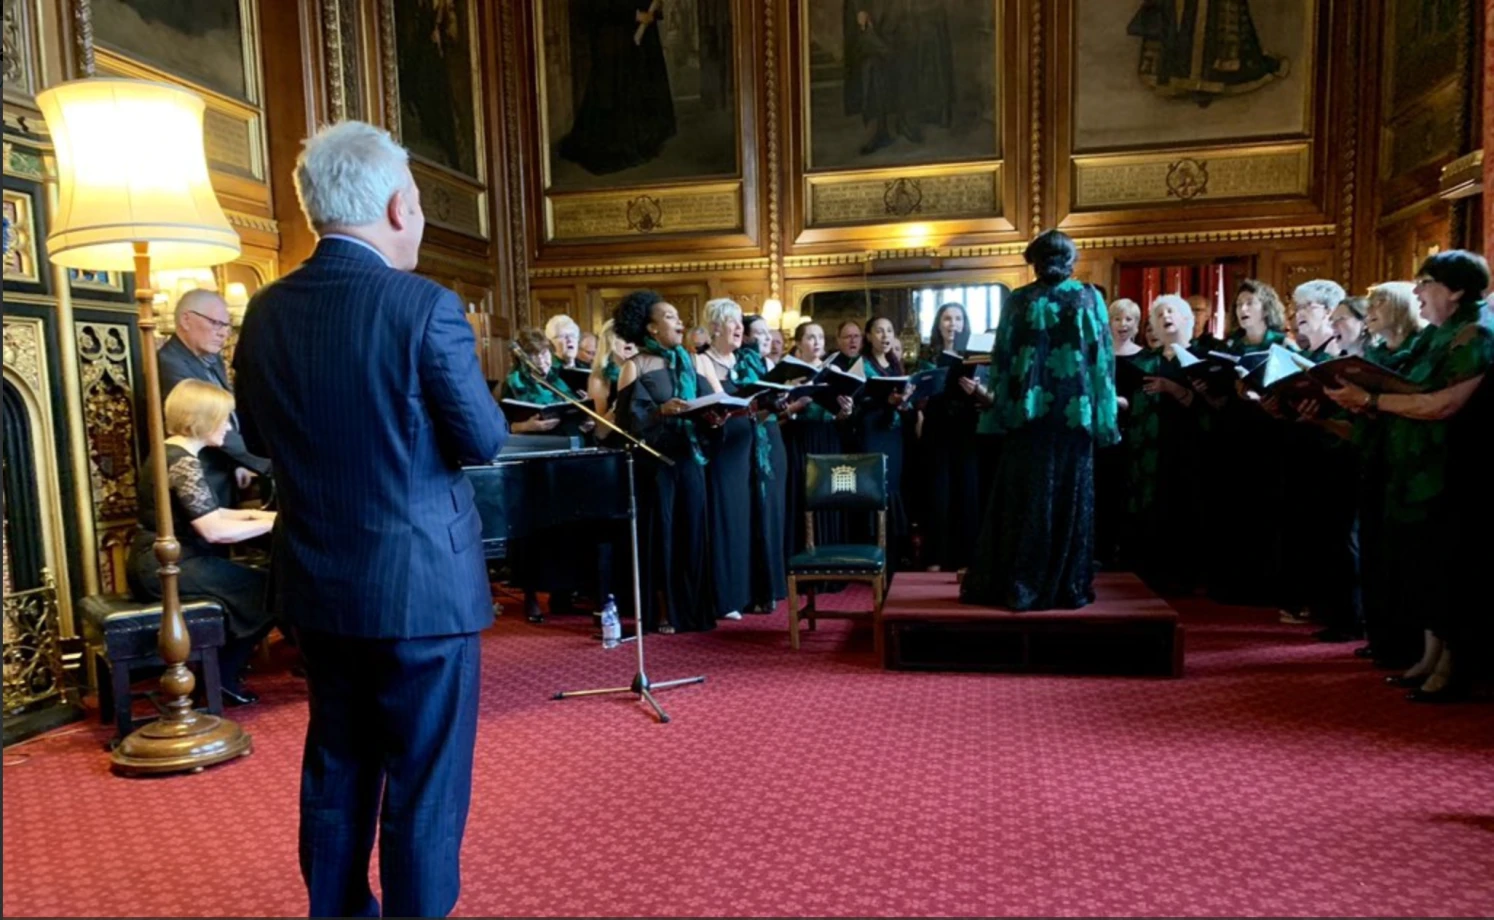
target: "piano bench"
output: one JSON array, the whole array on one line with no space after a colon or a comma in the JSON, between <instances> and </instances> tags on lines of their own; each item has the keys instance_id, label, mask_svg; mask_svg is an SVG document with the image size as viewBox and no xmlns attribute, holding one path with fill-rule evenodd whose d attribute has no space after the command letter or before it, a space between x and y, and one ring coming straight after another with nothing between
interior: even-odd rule
<instances>
[{"instance_id":1,"label":"piano bench","mask_svg":"<svg viewBox=\"0 0 1494 920\"><path fill-rule=\"evenodd\" d=\"M90 672L97 674L101 723L115 722L116 732L109 745L112 749L134 729L132 679L135 670L163 666L157 647L163 609L159 601L136 601L125 595L89 595L79 602ZM223 609L217 600L183 598L182 606L191 642L188 662L200 664L202 694L209 713L222 714L222 699L218 652L227 639ZM97 671L101 664L108 671L107 677Z\"/></svg>"}]
</instances>

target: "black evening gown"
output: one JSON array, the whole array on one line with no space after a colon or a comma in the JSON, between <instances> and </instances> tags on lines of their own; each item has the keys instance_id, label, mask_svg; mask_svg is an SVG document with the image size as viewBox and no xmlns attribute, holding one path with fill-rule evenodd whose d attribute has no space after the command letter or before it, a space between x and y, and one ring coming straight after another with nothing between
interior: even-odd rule
<instances>
[{"instance_id":1,"label":"black evening gown","mask_svg":"<svg viewBox=\"0 0 1494 920\"><path fill-rule=\"evenodd\" d=\"M886 477L888 490L887 528L887 558L889 571L895 571L906 554L909 525L902 492L904 473L904 425L911 424L911 416L882 401L878 404L863 402L854 418L851 434L855 452L882 453L887 459ZM855 542L874 543L876 538L875 515L868 515L854 522L852 538ZM868 357L868 376L883 376L887 373L875 367Z\"/></svg>"},{"instance_id":2,"label":"black evening gown","mask_svg":"<svg viewBox=\"0 0 1494 920\"><path fill-rule=\"evenodd\" d=\"M923 545L926 565L937 565L947 572L968 566L981 528L979 454L976 434L979 412L973 399L960 392L947 391L929 399L924 411L925 417L920 447L927 481L927 504L924 510L925 523Z\"/></svg>"},{"instance_id":3,"label":"black evening gown","mask_svg":"<svg viewBox=\"0 0 1494 920\"><path fill-rule=\"evenodd\" d=\"M784 441L787 454L786 545L791 555L804 551L806 543L804 496L807 456L812 455L843 453L842 431L834 418L817 405L812 405L795 419L784 424ZM843 543L848 539L845 515L839 512L817 512L814 517L816 545Z\"/></svg>"},{"instance_id":4,"label":"black evening gown","mask_svg":"<svg viewBox=\"0 0 1494 920\"><path fill-rule=\"evenodd\" d=\"M789 472L789 459L779 421L775 418L756 427L754 438L766 441L771 473L766 476L754 466L751 485L752 501L751 595L753 608L770 613L779 601L787 597L786 566L786 507Z\"/></svg>"},{"instance_id":5,"label":"black evening gown","mask_svg":"<svg viewBox=\"0 0 1494 920\"><path fill-rule=\"evenodd\" d=\"M1131 428L1132 412L1122 409L1117 417L1123 443L1096 450L1095 461L1096 518L1095 523L1096 558L1102 568L1111 569L1129 566L1131 553L1130 538L1136 531L1128 509L1130 488L1130 459L1127 446L1132 437ZM1124 362L1134 364L1138 355L1116 356L1117 368ZM1117 395L1135 404L1135 392L1122 391L1118 386Z\"/></svg>"},{"instance_id":6,"label":"black evening gown","mask_svg":"<svg viewBox=\"0 0 1494 920\"><path fill-rule=\"evenodd\" d=\"M637 455L638 531L644 630L656 630L662 620L678 631L714 629L717 620L710 600L708 562L708 504L705 467L694 458L687 429L693 422L659 416L658 407L676 396L669 370L661 367L641 372L637 380L618 393L618 415L624 427L674 462L670 467L642 454ZM697 392L706 392L710 384L700 378Z\"/></svg>"},{"instance_id":7,"label":"black evening gown","mask_svg":"<svg viewBox=\"0 0 1494 920\"><path fill-rule=\"evenodd\" d=\"M1006 435L987 511L987 526L983 528L975 554L982 564L970 567L962 586L962 598L968 603L982 603L1014 610L1077 609L1094 601L1094 440L1088 432L1071 430L1060 420L1028 424Z\"/></svg>"},{"instance_id":8,"label":"black evening gown","mask_svg":"<svg viewBox=\"0 0 1494 920\"><path fill-rule=\"evenodd\" d=\"M701 435L708 445L709 462L705 470L709 498L710 566L716 616L743 611L752 601L751 569L753 536L751 530L754 432L755 422L751 418L739 416L728 419L719 429ZM716 363L717 375L726 394L734 394L738 387L731 379L730 369Z\"/></svg>"},{"instance_id":9,"label":"black evening gown","mask_svg":"<svg viewBox=\"0 0 1494 920\"><path fill-rule=\"evenodd\" d=\"M596 594L609 588L600 567L599 533L593 524L565 524L541 528L522 539L510 541L507 554L507 565L510 583L527 592L545 592L551 595L550 613L564 612L562 605L578 594ZM501 391L502 398L524 400L549 405L561 402L560 397L525 379L522 371L516 371L506 379ZM581 436L580 422L569 420L547 434L557 436ZM550 377L551 384L562 384L556 371Z\"/></svg>"}]
</instances>

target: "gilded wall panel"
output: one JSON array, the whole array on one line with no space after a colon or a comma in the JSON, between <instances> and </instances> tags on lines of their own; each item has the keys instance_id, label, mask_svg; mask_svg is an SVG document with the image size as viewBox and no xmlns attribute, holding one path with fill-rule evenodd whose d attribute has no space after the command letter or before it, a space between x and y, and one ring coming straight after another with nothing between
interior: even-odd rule
<instances>
[{"instance_id":1,"label":"gilded wall panel","mask_svg":"<svg viewBox=\"0 0 1494 920\"><path fill-rule=\"evenodd\" d=\"M908 221L1000 216L1002 212L1001 191L1001 163L947 170L914 172L909 174L883 173L864 177L859 174L835 177L807 176L807 226L814 227Z\"/></svg>"},{"instance_id":2,"label":"gilded wall panel","mask_svg":"<svg viewBox=\"0 0 1494 920\"><path fill-rule=\"evenodd\" d=\"M713 186L681 186L651 190L549 196L548 238L554 240L576 240L738 230L743 228L742 183L734 182Z\"/></svg>"},{"instance_id":3,"label":"gilded wall panel","mask_svg":"<svg viewBox=\"0 0 1494 920\"><path fill-rule=\"evenodd\" d=\"M1306 196L1311 181L1310 148L1304 145L1259 150L1199 151L1111 157L1076 157L1073 162L1075 182L1073 206L1076 211L1139 205L1169 204L1202 200L1228 200Z\"/></svg>"}]
</instances>

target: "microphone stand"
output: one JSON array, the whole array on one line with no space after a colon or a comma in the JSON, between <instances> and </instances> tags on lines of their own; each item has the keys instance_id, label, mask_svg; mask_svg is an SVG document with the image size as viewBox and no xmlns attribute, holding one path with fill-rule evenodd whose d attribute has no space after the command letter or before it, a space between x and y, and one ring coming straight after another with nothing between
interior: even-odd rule
<instances>
[{"instance_id":1,"label":"microphone stand","mask_svg":"<svg viewBox=\"0 0 1494 920\"><path fill-rule=\"evenodd\" d=\"M529 370L533 379L569 404L578 408L611 431L623 437L632 446L626 450L629 493L629 519L634 617L634 635L622 641L632 641L636 649L637 671L628 686L555 692L552 699L561 700L571 698L631 693L650 706L659 723L668 723L670 719L653 695L653 691L700 683L707 679L704 675L658 682L651 681L646 672L642 622L643 618L640 577L634 451L640 449L666 465L673 466L673 461L550 383L516 343L510 345L521 364Z\"/></svg>"}]
</instances>

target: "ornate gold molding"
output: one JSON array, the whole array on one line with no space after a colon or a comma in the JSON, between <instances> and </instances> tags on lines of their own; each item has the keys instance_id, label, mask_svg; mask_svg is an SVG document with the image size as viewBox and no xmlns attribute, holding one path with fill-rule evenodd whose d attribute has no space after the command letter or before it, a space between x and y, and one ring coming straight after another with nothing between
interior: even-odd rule
<instances>
[{"instance_id":1,"label":"ornate gold molding","mask_svg":"<svg viewBox=\"0 0 1494 920\"><path fill-rule=\"evenodd\" d=\"M35 284L40 282L40 269L38 258L36 223L34 209L35 203L32 196L23 192L5 189L3 193L3 206L6 221L11 225L4 251L4 280Z\"/></svg>"},{"instance_id":2,"label":"ornate gold molding","mask_svg":"<svg viewBox=\"0 0 1494 920\"><path fill-rule=\"evenodd\" d=\"M3 372L16 389L25 405L32 436L32 445L41 531L39 535L46 567L57 577L61 614L61 630L64 638L74 635L61 494L61 483L52 412L53 394L50 385L43 323L40 318L7 316L3 318Z\"/></svg>"},{"instance_id":3,"label":"ornate gold molding","mask_svg":"<svg viewBox=\"0 0 1494 920\"><path fill-rule=\"evenodd\" d=\"M1142 234L1083 238L1075 238L1076 247L1082 249L1117 248L1227 242L1239 242L1320 237L1333 237L1337 231L1337 224L1308 225L1251 229Z\"/></svg>"},{"instance_id":4,"label":"ornate gold molding","mask_svg":"<svg viewBox=\"0 0 1494 920\"><path fill-rule=\"evenodd\" d=\"M1042 23L1044 4L1043 0L1031 0L1030 8L1029 59L1028 67L1029 87L1029 157L1030 235L1035 237L1042 232L1042 154L1043 96L1042 92L1043 60L1043 36Z\"/></svg>"},{"instance_id":5,"label":"ornate gold molding","mask_svg":"<svg viewBox=\"0 0 1494 920\"><path fill-rule=\"evenodd\" d=\"M73 33L77 63L78 77L91 77L97 75L91 7L91 0L72 0L73 26Z\"/></svg>"},{"instance_id":6,"label":"ornate gold molding","mask_svg":"<svg viewBox=\"0 0 1494 920\"><path fill-rule=\"evenodd\" d=\"M244 229L256 231L279 236L278 222L271 218L246 213L239 211L225 209L224 212L230 224Z\"/></svg>"},{"instance_id":7,"label":"ornate gold molding","mask_svg":"<svg viewBox=\"0 0 1494 920\"><path fill-rule=\"evenodd\" d=\"M521 30L515 20L517 9L516 4L498 3L497 10L499 27L502 89L499 95L504 113L504 146L507 161L504 171L507 187L507 200L509 259L513 298L511 324L515 327L523 325L529 319L529 293L527 281L529 252L526 221L526 194L522 172L518 167L523 143L520 121L519 106L524 96L520 91L521 80L518 65Z\"/></svg>"},{"instance_id":8,"label":"ornate gold molding","mask_svg":"<svg viewBox=\"0 0 1494 920\"><path fill-rule=\"evenodd\" d=\"M384 106L384 128L397 138L401 135L401 102L398 83L398 62L393 0L379 0L378 18L382 91Z\"/></svg>"},{"instance_id":9,"label":"ornate gold molding","mask_svg":"<svg viewBox=\"0 0 1494 920\"><path fill-rule=\"evenodd\" d=\"M766 270L771 268L771 258L758 257L749 259L655 263L639 263L533 268L528 271L530 279L549 279L637 275L697 273Z\"/></svg>"},{"instance_id":10,"label":"ornate gold molding","mask_svg":"<svg viewBox=\"0 0 1494 920\"><path fill-rule=\"evenodd\" d=\"M777 299L780 295L783 262L781 221L780 217L781 163L778 130L777 42L775 33L777 22L777 8L774 0L765 0L765 90L767 114L766 132L767 148L769 272L769 296Z\"/></svg>"},{"instance_id":11,"label":"ornate gold molding","mask_svg":"<svg viewBox=\"0 0 1494 920\"><path fill-rule=\"evenodd\" d=\"M487 195L482 186L474 184L471 179L428 165L421 161L411 163L413 175L421 193L421 205L430 224L486 240L489 234L487 206Z\"/></svg>"},{"instance_id":12,"label":"ornate gold molding","mask_svg":"<svg viewBox=\"0 0 1494 920\"><path fill-rule=\"evenodd\" d=\"M1358 4L1349 3L1346 15L1348 19L1344 43L1350 51L1345 56L1345 70L1341 84L1344 94L1343 109L1344 115L1339 134L1341 157L1341 180L1339 226L1339 267L1340 279L1346 288L1352 288L1353 273L1355 200L1360 97L1357 53L1360 45L1360 17Z\"/></svg>"},{"instance_id":13,"label":"ornate gold molding","mask_svg":"<svg viewBox=\"0 0 1494 920\"><path fill-rule=\"evenodd\" d=\"M1482 187L1485 151L1481 148L1450 162L1442 168L1439 181L1440 195L1443 199L1453 200L1478 194L1483 191Z\"/></svg>"},{"instance_id":14,"label":"ornate gold molding","mask_svg":"<svg viewBox=\"0 0 1494 920\"><path fill-rule=\"evenodd\" d=\"M39 183L45 181L45 165L40 150L51 150L51 145L29 142L22 143L6 140L3 146L4 173L9 176L25 179Z\"/></svg>"}]
</instances>

